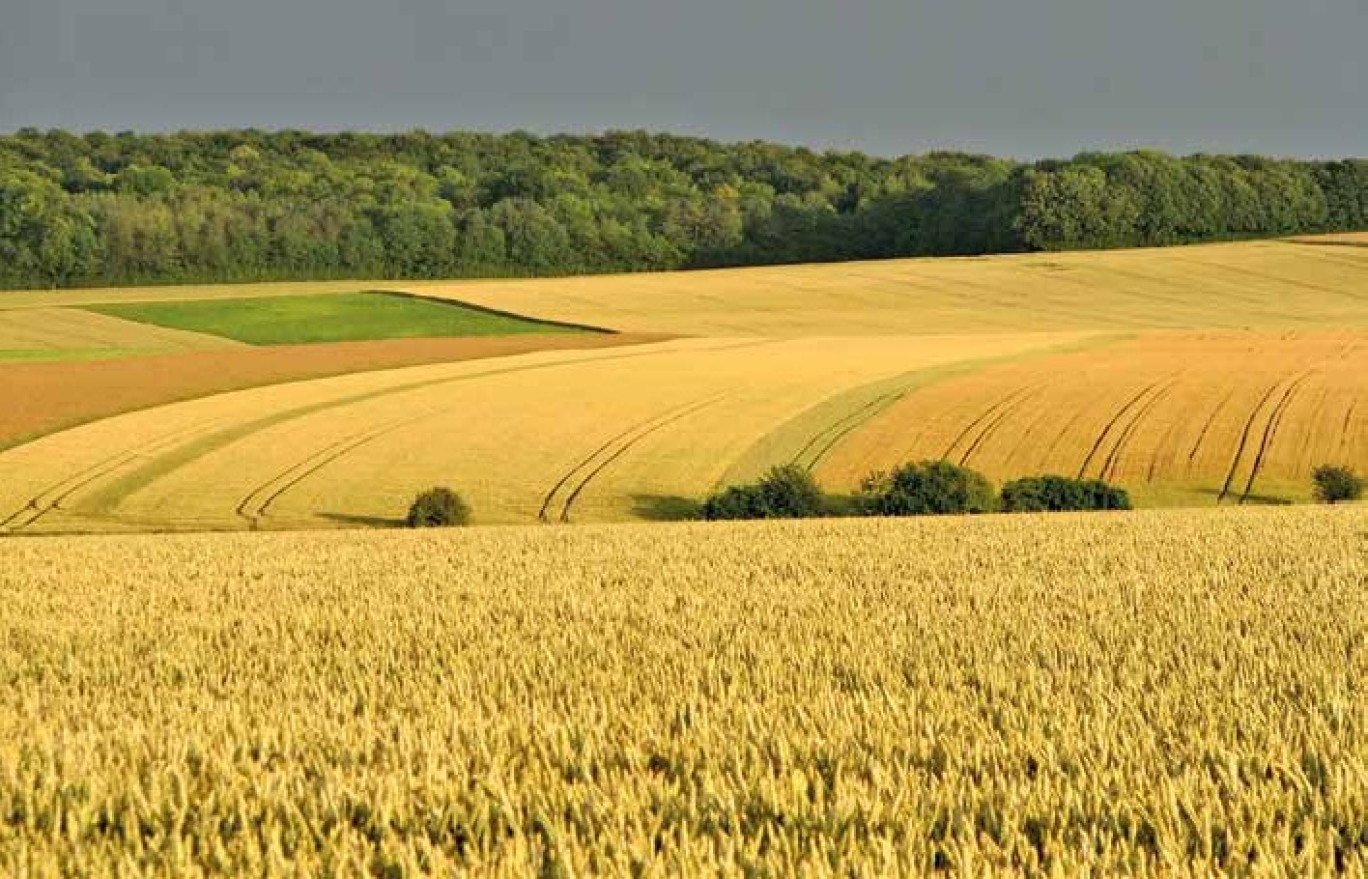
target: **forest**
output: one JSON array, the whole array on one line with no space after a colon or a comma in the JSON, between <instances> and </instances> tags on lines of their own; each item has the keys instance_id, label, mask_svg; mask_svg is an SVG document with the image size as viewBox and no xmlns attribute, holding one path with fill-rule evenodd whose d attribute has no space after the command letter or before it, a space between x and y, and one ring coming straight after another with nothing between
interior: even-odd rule
<instances>
[{"instance_id":1,"label":"forest","mask_svg":"<svg viewBox=\"0 0 1368 879\"><path fill-rule=\"evenodd\" d=\"M440 278L558 275L897 257L1164 245L1368 228L1368 160L1305 161L1246 156L1172 156L1159 152L1085 153L1068 160L1026 162L946 152L887 159L850 152L821 152L760 142L724 144L698 138L631 132L576 136L405 133L392 135L252 130L154 135L24 131L0 137L0 285L7 288L334 278Z\"/></svg>"}]
</instances>

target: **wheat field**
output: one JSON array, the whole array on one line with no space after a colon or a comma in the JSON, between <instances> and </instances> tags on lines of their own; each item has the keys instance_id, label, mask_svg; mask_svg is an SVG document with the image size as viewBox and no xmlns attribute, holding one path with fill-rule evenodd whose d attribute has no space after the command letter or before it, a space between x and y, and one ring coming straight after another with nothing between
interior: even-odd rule
<instances>
[{"instance_id":1,"label":"wheat field","mask_svg":"<svg viewBox=\"0 0 1368 879\"><path fill-rule=\"evenodd\" d=\"M914 379L921 371L979 358L1020 356L1086 340L1086 336L1060 333L995 336L682 340L604 350L541 352L497 359L379 371L239 392L141 411L66 431L0 453L0 471L13 475L0 485L0 531L289 527L385 522L401 516L415 493L437 482L458 486L474 506L478 523L617 521L651 513L651 507L703 495L774 428L829 398L876 381Z\"/></svg>"},{"instance_id":2,"label":"wheat field","mask_svg":"<svg viewBox=\"0 0 1368 879\"><path fill-rule=\"evenodd\" d=\"M702 336L888 335L1046 331L1124 331L1162 329L1333 327L1368 327L1368 247L1342 246L1345 241L1368 244L1368 233L1307 242L1263 241L1133 250L918 259L582 278L405 285L408 289L543 318L630 330Z\"/></svg>"},{"instance_id":3,"label":"wheat field","mask_svg":"<svg viewBox=\"0 0 1368 879\"><path fill-rule=\"evenodd\" d=\"M834 445L816 468L831 485L852 488L869 472L924 458L945 459L981 470L997 480L1041 472L1100 479L1126 485L1140 502L1203 504L1310 500L1310 473L1318 464L1335 463L1368 470L1368 338L1361 332L1333 331L1158 333L1087 350L999 365L910 392Z\"/></svg>"},{"instance_id":4,"label":"wheat field","mask_svg":"<svg viewBox=\"0 0 1368 879\"><path fill-rule=\"evenodd\" d=\"M19 309L5 309L0 305L0 362L16 359L62 359L76 357L124 356L132 354L162 353L242 347L239 343L211 335L159 327L76 309L51 307ZM0 294L1 303L10 294Z\"/></svg>"},{"instance_id":5,"label":"wheat field","mask_svg":"<svg viewBox=\"0 0 1368 879\"><path fill-rule=\"evenodd\" d=\"M840 521L459 531L37 538L0 543L0 872L10 875L596 875L903 875L915 873L1077 875L1363 875L1368 855L1368 509L1308 507L912 521Z\"/></svg>"},{"instance_id":6,"label":"wheat field","mask_svg":"<svg viewBox=\"0 0 1368 879\"><path fill-rule=\"evenodd\" d=\"M71 386L56 415L44 415L55 395L12 394L24 411L0 413L24 444L0 453L0 531L160 530L307 527L395 523L417 490L448 483L469 497L480 524L544 521L608 522L681 516L708 493L791 461L812 469L835 490L848 490L871 471L919 458L952 457L1002 480L1046 471L1116 480L1146 506L1306 500L1312 468L1325 463L1367 468L1364 341L1368 322L1368 236L1125 251L910 260L587 278L462 282L357 282L62 291L0 295L0 326L90 303L335 293L385 286L543 318L684 338L586 354L534 354L366 373L208 397L136 412L37 438L33 433L117 409L125 397L156 405L167 398L111 391L109 382L90 382L91 406ZM184 395L220 389L213 382L185 383ZM338 369L367 369L364 357Z\"/></svg>"}]
</instances>

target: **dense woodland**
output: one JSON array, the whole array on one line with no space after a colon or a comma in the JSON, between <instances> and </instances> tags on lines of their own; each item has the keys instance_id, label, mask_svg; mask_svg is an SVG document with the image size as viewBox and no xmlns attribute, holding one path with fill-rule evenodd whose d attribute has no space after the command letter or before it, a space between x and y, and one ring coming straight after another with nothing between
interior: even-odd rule
<instances>
[{"instance_id":1,"label":"dense woodland","mask_svg":"<svg viewBox=\"0 0 1368 879\"><path fill-rule=\"evenodd\" d=\"M640 133L548 137L460 133L383 135L242 131L161 135L22 131L0 139L0 285L8 287L355 277L423 278L570 274L890 257L1153 245L1368 228L1368 160L1317 162L1219 156L1174 157L1156 152L1097 154L1027 164L981 156L941 153L888 160L848 152L816 152L764 143L721 144L700 139Z\"/></svg>"}]
</instances>

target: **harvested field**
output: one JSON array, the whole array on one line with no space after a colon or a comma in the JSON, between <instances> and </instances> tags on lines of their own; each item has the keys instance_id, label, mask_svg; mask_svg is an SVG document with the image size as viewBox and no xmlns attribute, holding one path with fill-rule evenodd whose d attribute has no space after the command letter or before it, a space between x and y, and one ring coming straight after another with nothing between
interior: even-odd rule
<instances>
[{"instance_id":1,"label":"harvested field","mask_svg":"<svg viewBox=\"0 0 1368 879\"><path fill-rule=\"evenodd\" d=\"M886 335L1077 330L1121 330L1331 326L1368 328L1368 250L1348 247L1312 247L1281 240L1138 250L921 259L592 278L405 285L409 289L539 317L617 328L703 336Z\"/></svg>"},{"instance_id":2,"label":"harvested field","mask_svg":"<svg viewBox=\"0 0 1368 879\"><path fill-rule=\"evenodd\" d=\"M138 354L238 347L237 342L211 335L161 327L71 308L43 308L0 310L0 363L16 360L65 360L123 356Z\"/></svg>"},{"instance_id":3,"label":"harvested field","mask_svg":"<svg viewBox=\"0 0 1368 879\"><path fill-rule=\"evenodd\" d=\"M57 290L20 290L0 293L0 311L40 307L78 307L96 304L205 301L284 296L341 294L393 288L393 282L374 281L340 280L334 281L283 282L197 285L167 285L136 287L88 288Z\"/></svg>"},{"instance_id":4,"label":"harvested field","mask_svg":"<svg viewBox=\"0 0 1368 879\"><path fill-rule=\"evenodd\" d=\"M1365 875L1368 866L1368 507L961 518L930 521L840 521L376 533L93 537L0 540L0 872L9 875L857 875Z\"/></svg>"},{"instance_id":5,"label":"harvested field","mask_svg":"<svg viewBox=\"0 0 1368 879\"><path fill-rule=\"evenodd\" d=\"M1110 346L989 368L912 392L836 444L817 468L820 476L834 486L853 487L867 472L922 458L943 458L979 469L998 479L1044 473L1103 478L1129 487L1141 502L1204 504L1308 500L1311 471L1321 463L1341 463L1368 471L1368 333L1299 332L1154 334Z\"/></svg>"},{"instance_id":6,"label":"harvested field","mask_svg":"<svg viewBox=\"0 0 1368 879\"><path fill-rule=\"evenodd\" d=\"M129 411L244 388L357 372L424 364L510 356L534 351L594 349L659 341L659 337L641 334L555 334L441 339L408 339L256 348L231 344L224 349L92 363L0 363L0 386L4 387L4 406L0 408L0 448L54 430ZM9 313L0 311L0 322Z\"/></svg>"},{"instance_id":7,"label":"harvested field","mask_svg":"<svg viewBox=\"0 0 1368 879\"><path fill-rule=\"evenodd\" d=\"M1368 270L1368 251L1351 247L1313 247L1290 241L1259 241L1153 249L921 259L550 279L435 282L354 281L12 292L0 293L0 309L127 302L184 301L395 289L462 301L537 318L625 330L712 337L888 335L1075 330L1347 326L1368 327L1368 297L1363 280ZM1297 241L1368 242L1368 234L1301 238Z\"/></svg>"},{"instance_id":8,"label":"harvested field","mask_svg":"<svg viewBox=\"0 0 1368 879\"><path fill-rule=\"evenodd\" d=\"M1067 334L1003 336L768 340L680 340L616 351L546 352L488 362L419 367L284 385L165 406L65 431L0 454L0 522L11 530L47 530L283 527L393 521L416 492L433 484L456 485L473 503L477 522L598 521L654 516L711 490L733 464L771 431L821 402L855 388L968 360L1026 354L1080 339Z\"/></svg>"}]
</instances>

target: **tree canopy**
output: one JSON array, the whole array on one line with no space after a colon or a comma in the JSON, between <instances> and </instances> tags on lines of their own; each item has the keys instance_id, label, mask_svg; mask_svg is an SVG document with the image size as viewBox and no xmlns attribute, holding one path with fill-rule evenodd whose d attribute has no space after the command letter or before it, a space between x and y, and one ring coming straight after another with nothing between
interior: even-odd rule
<instances>
[{"instance_id":1,"label":"tree canopy","mask_svg":"<svg viewBox=\"0 0 1368 879\"><path fill-rule=\"evenodd\" d=\"M943 153L887 159L846 152L816 152L760 142L725 144L694 138L625 131L592 136L374 134L238 131L152 135L24 131L0 138L0 284L8 287L360 277L422 278L547 275L912 256L1153 245L1368 228L1368 160L1316 162L1216 156L1178 158L1155 152L1096 154L1026 164L977 155Z\"/></svg>"}]
</instances>

